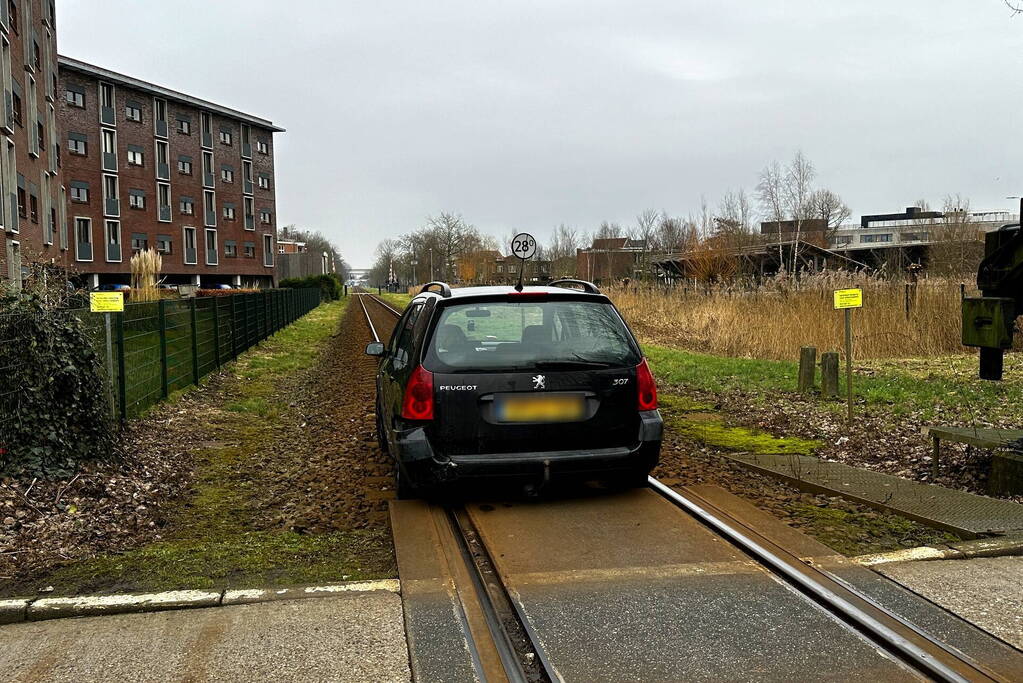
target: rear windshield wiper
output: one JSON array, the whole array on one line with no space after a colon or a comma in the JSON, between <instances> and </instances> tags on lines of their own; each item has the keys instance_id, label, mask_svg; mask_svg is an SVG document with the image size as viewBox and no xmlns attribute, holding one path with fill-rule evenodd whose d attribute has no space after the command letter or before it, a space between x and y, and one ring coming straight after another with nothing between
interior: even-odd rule
<instances>
[{"instance_id":1,"label":"rear windshield wiper","mask_svg":"<svg viewBox=\"0 0 1023 683\"><path fill-rule=\"evenodd\" d=\"M564 359L566 360L543 360L532 363L533 367L545 369L564 368L584 368L588 367L607 368L614 367L614 363L578 359L578 360Z\"/></svg>"}]
</instances>

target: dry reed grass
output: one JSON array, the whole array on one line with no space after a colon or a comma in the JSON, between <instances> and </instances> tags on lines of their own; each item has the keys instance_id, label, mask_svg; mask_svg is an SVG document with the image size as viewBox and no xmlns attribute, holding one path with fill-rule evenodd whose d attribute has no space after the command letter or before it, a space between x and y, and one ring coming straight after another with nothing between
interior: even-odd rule
<instances>
[{"instance_id":1,"label":"dry reed grass","mask_svg":"<svg viewBox=\"0 0 1023 683\"><path fill-rule=\"evenodd\" d=\"M861 274L826 272L805 277L797 287L788 279L776 279L752 291L738 287L672 287L637 285L606 290L634 330L647 341L684 349L734 357L794 360L801 346L816 346L820 352L843 348L843 314L833 308L833 290L852 287L863 288L864 308L853 311L854 356L864 359L925 357L969 353L961 344L961 283L970 280L950 278L922 280L916 285L908 318L905 309L906 285Z\"/></svg>"},{"instance_id":2,"label":"dry reed grass","mask_svg":"<svg viewBox=\"0 0 1023 683\"><path fill-rule=\"evenodd\" d=\"M131 282L131 298L133 302L148 302L160 300L160 292L157 288L157 283L162 267L162 257L153 247L144 251L140 251L130 258Z\"/></svg>"}]
</instances>

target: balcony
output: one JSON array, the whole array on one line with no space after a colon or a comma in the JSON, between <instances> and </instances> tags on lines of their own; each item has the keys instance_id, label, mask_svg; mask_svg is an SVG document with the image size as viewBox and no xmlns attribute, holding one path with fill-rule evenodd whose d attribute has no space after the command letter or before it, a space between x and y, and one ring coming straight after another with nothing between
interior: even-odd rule
<instances>
[{"instance_id":1,"label":"balcony","mask_svg":"<svg viewBox=\"0 0 1023 683\"><path fill-rule=\"evenodd\" d=\"M78 242L76 249L76 257L78 261L93 261L93 247L91 242Z\"/></svg>"},{"instance_id":2,"label":"balcony","mask_svg":"<svg viewBox=\"0 0 1023 683\"><path fill-rule=\"evenodd\" d=\"M165 163L157 163L157 178L161 180L169 180L169 164Z\"/></svg>"},{"instance_id":3,"label":"balcony","mask_svg":"<svg viewBox=\"0 0 1023 683\"><path fill-rule=\"evenodd\" d=\"M245 222L244 226L246 230L255 230L255 225L254 216L248 213L245 217Z\"/></svg>"},{"instance_id":4,"label":"balcony","mask_svg":"<svg viewBox=\"0 0 1023 683\"><path fill-rule=\"evenodd\" d=\"M211 210L208 208L204 208L204 225L208 227L216 227L216 213L215 209Z\"/></svg>"},{"instance_id":5,"label":"balcony","mask_svg":"<svg viewBox=\"0 0 1023 683\"><path fill-rule=\"evenodd\" d=\"M15 128L14 123L13 95L10 90L5 90L4 95L5 115L3 125L7 132L13 134Z\"/></svg>"},{"instance_id":6,"label":"balcony","mask_svg":"<svg viewBox=\"0 0 1023 683\"><path fill-rule=\"evenodd\" d=\"M121 261L121 245L118 243L108 243L107 248L106 261L117 262Z\"/></svg>"},{"instance_id":7,"label":"balcony","mask_svg":"<svg viewBox=\"0 0 1023 683\"><path fill-rule=\"evenodd\" d=\"M114 108L104 106L100 108L100 119L102 124L114 126L115 124L115 117Z\"/></svg>"},{"instance_id":8,"label":"balcony","mask_svg":"<svg viewBox=\"0 0 1023 683\"><path fill-rule=\"evenodd\" d=\"M104 205L105 211L105 215L112 216L120 216L119 205L119 199L115 197L106 197Z\"/></svg>"},{"instance_id":9,"label":"balcony","mask_svg":"<svg viewBox=\"0 0 1023 683\"><path fill-rule=\"evenodd\" d=\"M215 249L206 249L206 261L207 265L218 265L218 250L214 248Z\"/></svg>"},{"instance_id":10,"label":"balcony","mask_svg":"<svg viewBox=\"0 0 1023 683\"><path fill-rule=\"evenodd\" d=\"M253 194L253 184L252 180L248 179L243 179L243 194Z\"/></svg>"},{"instance_id":11,"label":"balcony","mask_svg":"<svg viewBox=\"0 0 1023 683\"><path fill-rule=\"evenodd\" d=\"M184 250L184 264L195 265L196 261L197 254L195 248L187 248L187 246Z\"/></svg>"},{"instance_id":12,"label":"balcony","mask_svg":"<svg viewBox=\"0 0 1023 683\"><path fill-rule=\"evenodd\" d=\"M168 122L165 120L156 120L156 128L155 128L157 136L166 138L168 135Z\"/></svg>"},{"instance_id":13,"label":"balcony","mask_svg":"<svg viewBox=\"0 0 1023 683\"><path fill-rule=\"evenodd\" d=\"M242 143L242 149L241 153L243 158L251 158L252 154L252 150L251 143Z\"/></svg>"},{"instance_id":14,"label":"balcony","mask_svg":"<svg viewBox=\"0 0 1023 683\"><path fill-rule=\"evenodd\" d=\"M160 205L159 208L159 221L170 222L171 220L171 207L168 205Z\"/></svg>"},{"instance_id":15,"label":"balcony","mask_svg":"<svg viewBox=\"0 0 1023 683\"><path fill-rule=\"evenodd\" d=\"M212 132L203 131L201 135L201 143L203 147L212 149Z\"/></svg>"},{"instance_id":16,"label":"balcony","mask_svg":"<svg viewBox=\"0 0 1023 683\"><path fill-rule=\"evenodd\" d=\"M117 171L117 160L116 153L104 152L102 159L102 169L105 171Z\"/></svg>"},{"instance_id":17,"label":"balcony","mask_svg":"<svg viewBox=\"0 0 1023 683\"><path fill-rule=\"evenodd\" d=\"M206 188L215 188L215 179L213 173L203 172L203 186Z\"/></svg>"}]
</instances>

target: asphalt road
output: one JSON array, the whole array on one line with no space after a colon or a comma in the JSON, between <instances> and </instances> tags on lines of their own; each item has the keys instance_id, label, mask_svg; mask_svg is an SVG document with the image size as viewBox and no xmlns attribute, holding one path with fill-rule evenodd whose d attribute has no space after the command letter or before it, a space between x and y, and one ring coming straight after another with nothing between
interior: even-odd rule
<instances>
[{"instance_id":1,"label":"asphalt road","mask_svg":"<svg viewBox=\"0 0 1023 683\"><path fill-rule=\"evenodd\" d=\"M291 600L237 606L23 623L0 627L0 678L21 682L36 681L215 681L291 680L314 681L410 681L400 596L391 592L377 591L326 598Z\"/></svg>"}]
</instances>

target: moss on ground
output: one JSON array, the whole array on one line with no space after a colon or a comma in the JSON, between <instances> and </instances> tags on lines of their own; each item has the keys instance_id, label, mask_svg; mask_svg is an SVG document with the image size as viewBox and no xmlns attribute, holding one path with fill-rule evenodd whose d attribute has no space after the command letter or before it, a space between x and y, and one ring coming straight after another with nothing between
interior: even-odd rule
<instances>
[{"instance_id":1,"label":"moss on ground","mask_svg":"<svg viewBox=\"0 0 1023 683\"><path fill-rule=\"evenodd\" d=\"M389 577L395 574L390 538L384 530L356 530L306 535L287 530L263 530L254 525L261 490L260 471L252 457L273 441L279 418L289 409L273 394L284 379L313 365L324 344L335 331L347 301L324 304L242 356L225 370L233 374L226 393L232 398L221 406L209 405L202 431L215 439L193 454L196 470L190 498L178 502L162 540L121 553L100 556L58 568L49 575L33 580L32 585L0 589L1 596L35 591L39 586L53 585L55 594L229 587L273 584L284 585Z\"/></svg>"},{"instance_id":2,"label":"moss on ground","mask_svg":"<svg viewBox=\"0 0 1023 683\"><path fill-rule=\"evenodd\" d=\"M768 433L739 426L729 426L721 415L713 411L712 407L685 397L663 393L660 397L665 419L671 429L686 438L718 448L727 450L761 454L789 454L810 455L823 444L819 441L792 437L778 437Z\"/></svg>"},{"instance_id":3,"label":"moss on ground","mask_svg":"<svg viewBox=\"0 0 1023 683\"><path fill-rule=\"evenodd\" d=\"M791 502L784 506L800 519L799 527L826 545L847 556L891 551L895 549L929 545L939 545L953 543L961 539L948 533L930 528L900 516L873 511L853 511L841 508L816 506L800 502Z\"/></svg>"}]
</instances>

